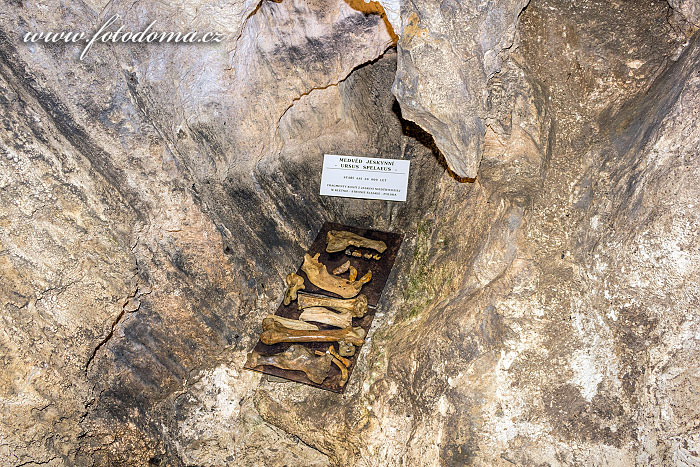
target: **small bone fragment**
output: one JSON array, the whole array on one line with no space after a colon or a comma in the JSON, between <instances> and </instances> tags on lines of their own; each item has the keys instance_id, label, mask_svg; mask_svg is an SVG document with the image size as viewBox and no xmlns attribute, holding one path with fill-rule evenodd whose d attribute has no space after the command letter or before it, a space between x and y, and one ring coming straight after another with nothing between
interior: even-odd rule
<instances>
[{"instance_id":1,"label":"small bone fragment","mask_svg":"<svg viewBox=\"0 0 700 467\"><path fill-rule=\"evenodd\" d=\"M356 351L355 346L351 344L349 344L343 341L338 341L338 351L339 355L346 357L353 357Z\"/></svg>"},{"instance_id":2,"label":"small bone fragment","mask_svg":"<svg viewBox=\"0 0 700 467\"><path fill-rule=\"evenodd\" d=\"M366 331L360 327L350 327L342 329L313 331L295 330L287 328L272 320L268 324L268 328L261 334L260 339L265 345L271 345L282 342L335 342L341 340L360 346L364 341Z\"/></svg>"},{"instance_id":3,"label":"small bone fragment","mask_svg":"<svg viewBox=\"0 0 700 467\"><path fill-rule=\"evenodd\" d=\"M371 259L373 258L373 254L368 252L367 253L363 253L363 258L367 259Z\"/></svg>"},{"instance_id":4,"label":"small bone fragment","mask_svg":"<svg viewBox=\"0 0 700 467\"><path fill-rule=\"evenodd\" d=\"M318 326L303 321L286 318L276 315L269 314L263 321L263 329L266 329L265 324L266 320L270 319L277 322L286 327L290 329L305 330L319 330Z\"/></svg>"},{"instance_id":5,"label":"small bone fragment","mask_svg":"<svg viewBox=\"0 0 700 467\"><path fill-rule=\"evenodd\" d=\"M383 241L378 241L369 239L347 231L340 231L332 230L327 233L327 243L326 252L331 253L341 251L345 249L349 246L355 246L353 247L372 249L382 253L386 250L387 246Z\"/></svg>"},{"instance_id":6,"label":"small bone fragment","mask_svg":"<svg viewBox=\"0 0 700 467\"><path fill-rule=\"evenodd\" d=\"M328 349L327 352L337 359L342 362L345 367L349 368L352 364L352 362L336 353L334 348L332 344Z\"/></svg>"},{"instance_id":7,"label":"small bone fragment","mask_svg":"<svg viewBox=\"0 0 700 467\"><path fill-rule=\"evenodd\" d=\"M283 304L286 306L290 304L292 300L293 301L297 299L297 292L301 289L305 289L304 278L294 273L291 273L286 276L286 283L288 287L285 293Z\"/></svg>"},{"instance_id":8,"label":"small bone fragment","mask_svg":"<svg viewBox=\"0 0 700 467\"><path fill-rule=\"evenodd\" d=\"M318 261L320 254L317 253L313 258L309 254L305 254L302 269L305 272L311 283L322 289L339 295L345 298L350 298L356 296L360 291L363 285L371 280L372 275L370 271L357 281L353 282L343 278L329 274L325 265Z\"/></svg>"},{"instance_id":9,"label":"small bone fragment","mask_svg":"<svg viewBox=\"0 0 700 467\"><path fill-rule=\"evenodd\" d=\"M327 376L330 369L330 365L333 357L329 354L321 357L315 357L311 351L300 345L292 345L284 352L273 355L267 356L262 355L256 352L252 352L248 355L247 366L253 368L263 365L269 365L288 370L304 371L309 380L320 385Z\"/></svg>"},{"instance_id":10,"label":"small bone fragment","mask_svg":"<svg viewBox=\"0 0 700 467\"><path fill-rule=\"evenodd\" d=\"M374 254L372 257L372 259L377 260L377 261L381 259L381 255L377 254Z\"/></svg>"},{"instance_id":11,"label":"small bone fragment","mask_svg":"<svg viewBox=\"0 0 700 467\"><path fill-rule=\"evenodd\" d=\"M299 293L298 302L299 309L303 309L311 307L320 306L333 309L340 312L349 311L353 317L362 317L368 312L368 303L367 298L363 293L354 298L346 300L334 298L313 296L303 293Z\"/></svg>"},{"instance_id":12,"label":"small bone fragment","mask_svg":"<svg viewBox=\"0 0 700 467\"><path fill-rule=\"evenodd\" d=\"M347 271L351 267L350 262L349 260L347 261L341 265L335 268L332 272L334 275L338 275L342 274Z\"/></svg>"},{"instance_id":13,"label":"small bone fragment","mask_svg":"<svg viewBox=\"0 0 700 467\"><path fill-rule=\"evenodd\" d=\"M358 272L356 268L352 266L350 266L349 269L349 276L348 280L351 282L355 282L358 274Z\"/></svg>"},{"instance_id":14,"label":"small bone fragment","mask_svg":"<svg viewBox=\"0 0 700 467\"><path fill-rule=\"evenodd\" d=\"M341 373L341 379L339 382L339 386L342 387L346 384L349 374L347 370L347 367L344 363L345 359L340 360L334 355L335 353L332 346L330 346L328 351L324 352L320 351L314 351L318 355L326 355L330 356L332 361L339 369Z\"/></svg>"},{"instance_id":15,"label":"small bone fragment","mask_svg":"<svg viewBox=\"0 0 700 467\"><path fill-rule=\"evenodd\" d=\"M356 250L351 253L351 255L354 257L361 257L362 255L362 253L358 250Z\"/></svg>"},{"instance_id":16,"label":"small bone fragment","mask_svg":"<svg viewBox=\"0 0 700 467\"><path fill-rule=\"evenodd\" d=\"M303 310L303 311L299 317L299 319L306 322L311 321L326 324L340 328L346 328L352 326L352 314L348 311L341 313L337 313L323 307L311 307Z\"/></svg>"}]
</instances>

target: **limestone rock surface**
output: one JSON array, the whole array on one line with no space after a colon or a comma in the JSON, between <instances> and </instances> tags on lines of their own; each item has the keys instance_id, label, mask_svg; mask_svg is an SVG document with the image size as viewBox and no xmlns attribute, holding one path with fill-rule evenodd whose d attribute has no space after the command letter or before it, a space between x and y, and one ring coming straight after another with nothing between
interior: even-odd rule
<instances>
[{"instance_id":1,"label":"limestone rock surface","mask_svg":"<svg viewBox=\"0 0 700 467\"><path fill-rule=\"evenodd\" d=\"M5 1L0 9L0 348L0 460L3 465L158 465L163 466L292 465L697 465L699 461L700 276L699 197L700 37L672 12L692 12L692 2L567 0L413 3L318 0L183 2L32 2ZM406 239L344 396L262 377L241 368L261 329L262 318L277 308L285 282L325 220L406 233ZM318 196L323 153L384 156L412 160L408 197L405 204ZM228 38L220 44L166 45L96 44L80 62L81 45L22 44L21 33L30 30L91 30L116 13L126 29L142 29L155 19L160 30L219 30Z\"/></svg>"},{"instance_id":2,"label":"limestone rock surface","mask_svg":"<svg viewBox=\"0 0 700 467\"><path fill-rule=\"evenodd\" d=\"M484 151L484 137L492 109L489 100L488 83L493 76L501 71L503 59L516 40L517 20L520 13L527 4L528 0L511 0L504 2L402 2L400 38L398 45L398 65L393 91L401 105L404 118L413 121L431 134L451 169L460 177L475 178Z\"/></svg>"}]
</instances>

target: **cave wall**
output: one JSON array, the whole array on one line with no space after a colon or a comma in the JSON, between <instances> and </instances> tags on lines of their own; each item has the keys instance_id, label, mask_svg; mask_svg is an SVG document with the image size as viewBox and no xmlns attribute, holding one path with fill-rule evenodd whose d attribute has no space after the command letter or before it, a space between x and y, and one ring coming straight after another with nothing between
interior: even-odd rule
<instances>
[{"instance_id":1,"label":"cave wall","mask_svg":"<svg viewBox=\"0 0 700 467\"><path fill-rule=\"evenodd\" d=\"M0 165L0 302L3 306L0 457L8 465L314 465L685 464L698 463L698 210L698 42L692 2L525 1L500 3L394 2L369 3L336 0L202 3L189 1L172 4L4 2L0 14ZM345 396L263 378L241 369L264 315L277 307L286 276L326 220L406 233L406 240ZM117 12L128 29L142 28L155 18L163 30L185 24L225 32L230 39L216 46L95 46L81 62L79 46L21 44L20 31L98 25ZM413 161L407 203L318 197L323 152L389 156Z\"/></svg>"}]
</instances>

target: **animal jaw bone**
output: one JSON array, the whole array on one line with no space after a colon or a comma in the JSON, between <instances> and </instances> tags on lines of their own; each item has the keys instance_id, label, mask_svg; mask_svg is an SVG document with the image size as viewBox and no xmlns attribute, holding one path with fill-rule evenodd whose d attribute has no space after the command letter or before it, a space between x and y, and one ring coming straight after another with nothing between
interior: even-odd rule
<instances>
[{"instance_id":1,"label":"animal jaw bone","mask_svg":"<svg viewBox=\"0 0 700 467\"><path fill-rule=\"evenodd\" d=\"M342 313L337 313L326 308L322 307L311 307L304 309L299 318L302 321L308 322L311 321L321 323L340 328L346 328L352 326L352 316L350 312L346 311Z\"/></svg>"},{"instance_id":2,"label":"animal jaw bone","mask_svg":"<svg viewBox=\"0 0 700 467\"><path fill-rule=\"evenodd\" d=\"M317 253L313 258L309 254L305 254L302 269L309 279L311 283L324 290L337 294L344 298L351 298L356 296L360 291L363 285L371 280L372 274L370 270L360 279L352 282L343 278L329 274L325 265L318 261L320 254Z\"/></svg>"},{"instance_id":3,"label":"animal jaw bone","mask_svg":"<svg viewBox=\"0 0 700 467\"><path fill-rule=\"evenodd\" d=\"M304 278L294 273L289 273L286 277L285 281L288 287L285 293L283 304L286 306L290 304L293 301L297 299L297 292L301 289L305 289Z\"/></svg>"},{"instance_id":4,"label":"animal jaw bone","mask_svg":"<svg viewBox=\"0 0 700 467\"><path fill-rule=\"evenodd\" d=\"M348 327L343 329L314 331L298 330L287 328L273 320L263 320L263 327L264 330L259 339L266 345L271 345L283 342L336 342L340 340L359 346L364 342L366 331L360 327Z\"/></svg>"},{"instance_id":5,"label":"animal jaw bone","mask_svg":"<svg viewBox=\"0 0 700 467\"><path fill-rule=\"evenodd\" d=\"M253 368L263 365L268 365L287 370L303 371L306 375L308 379L317 384L321 384L328 374L333 356L329 354L319 357L315 357L311 351L300 345L292 345L284 352L268 356L262 355L256 352L252 352L248 355L247 366Z\"/></svg>"},{"instance_id":6,"label":"animal jaw bone","mask_svg":"<svg viewBox=\"0 0 700 467\"><path fill-rule=\"evenodd\" d=\"M349 311L353 317L362 317L368 312L368 301L365 295L361 294L354 298L345 300L341 299L325 297L319 297L306 294L300 293L298 297L298 303L299 309L305 309L311 307L315 307L319 306L329 308L341 312Z\"/></svg>"},{"instance_id":7,"label":"animal jaw bone","mask_svg":"<svg viewBox=\"0 0 700 467\"><path fill-rule=\"evenodd\" d=\"M385 242L381 241L371 240L353 233L346 231L331 230L327 234L327 243L326 252L331 253L345 250L349 246L372 249L382 253L387 249Z\"/></svg>"},{"instance_id":8,"label":"animal jaw bone","mask_svg":"<svg viewBox=\"0 0 700 467\"><path fill-rule=\"evenodd\" d=\"M318 326L307 322L281 317L283 316L273 315L269 314L263 321L263 324L267 320L273 320L286 327L290 329L303 330L319 330ZM265 330L265 324L262 325Z\"/></svg>"}]
</instances>

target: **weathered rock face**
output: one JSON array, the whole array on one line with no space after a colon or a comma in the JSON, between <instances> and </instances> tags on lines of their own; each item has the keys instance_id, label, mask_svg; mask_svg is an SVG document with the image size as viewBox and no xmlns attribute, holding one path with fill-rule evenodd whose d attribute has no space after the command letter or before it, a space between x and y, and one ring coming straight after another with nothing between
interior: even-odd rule
<instances>
[{"instance_id":1,"label":"weathered rock face","mask_svg":"<svg viewBox=\"0 0 700 467\"><path fill-rule=\"evenodd\" d=\"M434 136L436 144L444 155L450 168L460 177L475 178L484 152L484 137L489 119L495 110L489 99L488 81L501 70L502 62L516 39L516 26L518 16L529 0L513 0L506 2L406 2L402 3L400 38L398 45L398 66L393 90L402 108L404 117L415 122Z\"/></svg>"},{"instance_id":2,"label":"weathered rock face","mask_svg":"<svg viewBox=\"0 0 700 467\"><path fill-rule=\"evenodd\" d=\"M201 3L189 1L176 5L121 2L63 5L60 16L27 2L6 2L0 12L0 223L1 387L0 458L6 465L306 465L695 464L700 462L698 305L700 268L698 216L700 39L692 35L692 3L646 2L531 0L495 4L403 4L385 1L386 18L376 3L315 1ZM280 302L284 281L324 220L402 231L407 235L368 342L343 396L267 379L241 369L262 318ZM318 197L323 152L388 156L412 160L408 202L398 203ZM126 29L138 30L157 18L160 29L218 30L230 37L218 45L135 46L96 44L81 63L79 46L22 45L19 34L28 30L90 29L118 12Z\"/></svg>"}]
</instances>

